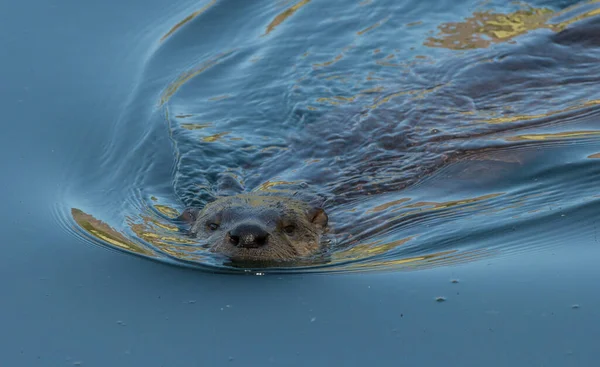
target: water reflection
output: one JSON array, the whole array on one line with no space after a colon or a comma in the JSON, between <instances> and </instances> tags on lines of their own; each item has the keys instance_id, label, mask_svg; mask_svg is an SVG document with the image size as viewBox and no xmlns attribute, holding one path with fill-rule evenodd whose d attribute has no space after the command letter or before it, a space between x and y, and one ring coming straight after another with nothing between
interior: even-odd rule
<instances>
[{"instance_id":1,"label":"water reflection","mask_svg":"<svg viewBox=\"0 0 600 367\"><path fill-rule=\"evenodd\" d=\"M555 206L570 214L597 201L593 177L600 173L594 160L600 156L600 138L594 125L600 112L599 46L594 39L600 0L578 4L566 9L526 7L476 11L460 22L454 14L442 14L442 24L434 24L430 13L407 19L403 4L392 2L328 2L324 12L309 0L257 4L252 14L266 14L267 19L235 19L257 32L233 32L219 45L177 44L172 36L177 31L185 42L209 38L207 34L193 34L189 23L205 21L216 0L188 14L165 34L140 83L140 93L112 146L136 152L134 159L123 159L115 152L111 169L96 180L103 195L81 193L69 208L71 218L88 241L159 260L228 271L240 270L240 264L231 264L188 235L186 225L176 219L186 206L201 206L221 195L270 190L307 193L322 200L331 218L332 231L324 239L327 249L314 258L269 271L324 271L411 270L441 266L545 248L555 242L559 235L540 238L539 233L552 233ZM128 122L140 120L144 122L129 129ZM438 28L438 34L429 38L427 31ZM532 33L539 28L552 31Z\"/></svg>"},{"instance_id":2,"label":"water reflection","mask_svg":"<svg viewBox=\"0 0 600 367\"><path fill-rule=\"evenodd\" d=\"M600 14L600 9L597 8L585 11L581 14L557 23L551 21L568 12L575 12L579 9L586 9L591 4L599 3L599 0L593 0L586 3L576 5L563 11L557 12L548 8L535 8L525 4L525 8L507 14L491 11L484 11L474 12L472 16L460 22L448 22L438 26L439 31L436 37L429 37L424 44L430 47L438 47L456 50L462 50L488 47L494 43L507 42L528 32L542 28L557 31L563 30L572 23Z\"/></svg>"},{"instance_id":3,"label":"water reflection","mask_svg":"<svg viewBox=\"0 0 600 367\"><path fill-rule=\"evenodd\" d=\"M216 0L210 0L210 2L202 8L192 13L179 22L174 26L162 37L161 36L161 41L163 41L173 34L175 32L181 27L195 18L199 16L211 7L218 1Z\"/></svg>"},{"instance_id":4,"label":"water reflection","mask_svg":"<svg viewBox=\"0 0 600 367\"><path fill-rule=\"evenodd\" d=\"M290 7L275 17L272 21L268 26L264 34L266 36L287 19L290 17L301 8L309 3L312 0L301 0L301 1Z\"/></svg>"}]
</instances>

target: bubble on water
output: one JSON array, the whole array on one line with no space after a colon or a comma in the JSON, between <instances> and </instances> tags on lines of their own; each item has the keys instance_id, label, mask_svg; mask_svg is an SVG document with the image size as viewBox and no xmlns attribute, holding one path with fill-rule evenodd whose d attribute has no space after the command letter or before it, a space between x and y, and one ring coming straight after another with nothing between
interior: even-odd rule
<instances>
[{"instance_id":1,"label":"bubble on water","mask_svg":"<svg viewBox=\"0 0 600 367\"><path fill-rule=\"evenodd\" d=\"M579 309L580 307L580 305L578 304L574 304L570 307L573 309Z\"/></svg>"},{"instance_id":2,"label":"bubble on water","mask_svg":"<svg viewBox=\"0 0 600 367\"><path fill-rule=\"evenodd\" d=\"M440 296L435 298L436 302L444 302L446 301L446 297Z\"/></svg>"},{"instance_id":3,"label":"bubble on water","mask_svg":"<svg viewBox=\"0 0 600 367\"><path fill-rule=\"evenodd\" d=\"M311 324L312 323L316 321L316 317L312 317L310 320Z\"/></svg>"}]
</instances>

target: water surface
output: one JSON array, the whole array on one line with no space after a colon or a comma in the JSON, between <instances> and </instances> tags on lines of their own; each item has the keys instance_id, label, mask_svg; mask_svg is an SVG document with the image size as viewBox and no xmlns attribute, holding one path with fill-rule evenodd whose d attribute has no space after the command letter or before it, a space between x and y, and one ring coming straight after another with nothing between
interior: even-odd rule
<instances>
[{"instance_id":1,"label":"water surface","mask_svg":"<svg viewBox=\"0 0 600 367\"><path fill-rule=\"evenodd\" d=\"M84 240L166 262L224 270L231 267L188 236L173 220L186 206L200 206L220 195L275 189L305 192L320 198L331 219L329 262L284 269L290 271L410 270L506 256L529 256L561 246L593 232L599 194L594 184L598 173L600 97L599 2L509 4L499 3L435 2L428 5L393 1L335 2L304 1L256 2L206 1L181 13L180 19L166 22L146 51L144 66L119 119L106 125L112 135L98 155L95 171L71 172L56 214L65 228ZM563 219L572 216L586 218L575 223Z\"/></svg>"},{"instance_id":2,"label":"water surface","mask_svg":"<svg viewBox=\"0 0 600 367\"><path fill-rule=\"evenodd\" d=\"M195 366L199 365L364 366L376 361L378 366L595 366L600 322L596 179L597 155L597 37L556 37L563 26L587 30L597 19L597 2L543 0L527 2L533 9L505 2L429 1L425 2L253 1L130 0L126 3L107 1L0 2L0 105L3 129L0 138L0 244L0 366ZM325 197L337 235L331 265L279 270L301 274L272 274L272 269L231 276L164 264L186 261L192 253L170 218L187 204L200 203L218 190L217 179L227 169L240 170L248 191L275 180L303 180L302 188ZM335 147L346 160L331 167L330 180L319 181L323 166L293 157L327 160ZM367 153L380 158L383 165L363 176L351 166ZM230 271L210 255L191 264L208 270ZM120 249L131 243L133 253L149 251L158 262L105 249ZM281 152L283 168L272 163ZM340 143L326 142L340 132ZM239 168L248 159L252 170ZM223 151L235 153L216 161ZM254 145L257 149L229 150Z\"/></svg>"}]
</instances>

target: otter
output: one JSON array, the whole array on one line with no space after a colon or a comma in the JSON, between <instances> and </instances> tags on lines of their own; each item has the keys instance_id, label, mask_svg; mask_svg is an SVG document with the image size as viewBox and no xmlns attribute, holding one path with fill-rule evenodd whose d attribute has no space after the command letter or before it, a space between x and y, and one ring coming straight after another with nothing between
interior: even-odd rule
<instances>
[{"instance_id":1,"label":"otter","mask_svg":"<svg viewBox=\"0 0 600 367\"><path fill-rule=\"evenodd\" d=\"M303 182L329 197L328 211L337 216L336 208L364 197L399 192L445 166L462 160L464 164L458 165L466 183L479 180L481 184L502 178L505 172L521 167L525 159L524 152L513 148L531 143L537 148L542 143L528 135L516 135L516 131L555 125L566 113L575 114L573 106L552 106L545 97L539 101L549 104L537 106L535 112L520 102L521 88L532 86L550 96L558 89L557 81L568 80L556 69L556 80L547 76L554 63L593 65L590 55L563 52L547 42L518 48L502 49L494 55L498 59L457 67L455 58L448 61L448 70L425 69L431 77L418 82L416 88L377 96L366 105L359 104L359 98L351 108L334 110L319 118L321 123L311 121L311 111L296 110L285 126L293 130L280 133L276 128L268 141L262 127L239 121L225 121L226 130L202 138L213 146L199 148L190 123L185 126L174 120L172 126L182 127L171 131L177 140L178 164L175 191L187 206L205 191L211 191L222 175L230 173L242 179L231 195L218 195L201 208L187 208L180 217L189 227L189 234L212 252L226 257L235 262L283 262L297 264L303 257L312 259L322 248L322 236L328 229L328 216L322 208L292 195L268 194L257 190L265 182ZM598 20L593 20L579 28L572 27L547 37L557 46L576 45L597 46ZM360 222L345 221L352 232L370 234L395 226L403 217L378 211L370 217L367 210ZM237 127L244 133L253 128L259 132L243 137L235 136ZM343 221L336 217L338 233L343 233ZM391 107L386 104L393 98L403 101ZM583 104L576 109L592 109L596 104ZM497 156L489 151L509 148ZM186 118L186 114L171 114L175 119ZM527 71L535 71L546 69L527 78ZM538 110L543 108L556 112L542 114ZM514 113L501 108L514 105ZM411 97L415 91L420 91L418 97ZM226 134L232 140L222 140Z\"/></svg>"},{"instance_id":2,"label":"otter","mask_svg":"<svg viewBox=\"0 0 600 367\"><path fill-rule=\"evenodd\" d=\"M202 208L188 208L179 216L180 220L191 225L188 234L200 241L212 252L226 256L231 262L280 263L294 261L314 255L321 250L321 237L327 229L328 217L322 208L285 194L268 192L256 192L219 197Z\"/></svg>"}]
</instances>

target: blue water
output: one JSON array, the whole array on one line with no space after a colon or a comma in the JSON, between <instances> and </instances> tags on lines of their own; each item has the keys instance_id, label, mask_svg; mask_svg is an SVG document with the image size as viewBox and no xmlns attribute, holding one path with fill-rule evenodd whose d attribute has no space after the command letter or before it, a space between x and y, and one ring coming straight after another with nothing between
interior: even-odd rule
<instances>
[{"instance_id":1,"label":"blue water","mask_svg":"<svg viewBox=\"0 0 600 367\"><path fill-rule=\"evenodd\" d=\"M3 121L0 149L3 251L0 260L1 317L0 364L13 366L112 365L361 365L378 361L378 365L487 365L594 366L598 332L598 203L600 67L600 3L596 1L531 1L524 3L452 1L215 1L133 1L123 5L115 2L7 3L0 5L0 45L3 51L0 90ZM201 205L227 190L221 183L232 178L246 191L280 188L304 190L323 198L332 225L330 262L282 269L232 269L192 240L172 219L186 206ZM243 272L250 276L229 276L210 272ZM209 272L166 265L181 264Z\"/></svg>"},{"instance_id":2,"label":"blue water","mask_svg":"<svg viewBox=\"0 0 600 367\"><path fill-rule=\"evenodd\" d=\"M174 25L169 22L142 36L148 44L138 76L119 118L106 126L112 135L96 153L93 172L70 171L63 198L55 210L63 225L77 237L155 259L223 270L228 265L188 235L172 220L186 207L200 207L219 196L270 189L286 189L318 195L331 220L327 263L314 261L294 271L403 270L547 250L564 244L565 236L589 236L598 196L593 183L598 167L593 158L600 151L597 124L600 102L596 3L578 3L567 7L536 4L522 5L433 3L433 9L406 2L330 2L326 4L304 2L250 3L207 2L189 11ZM579 218L573 231L566 217Z\"/></svg>"}]
</instances>

